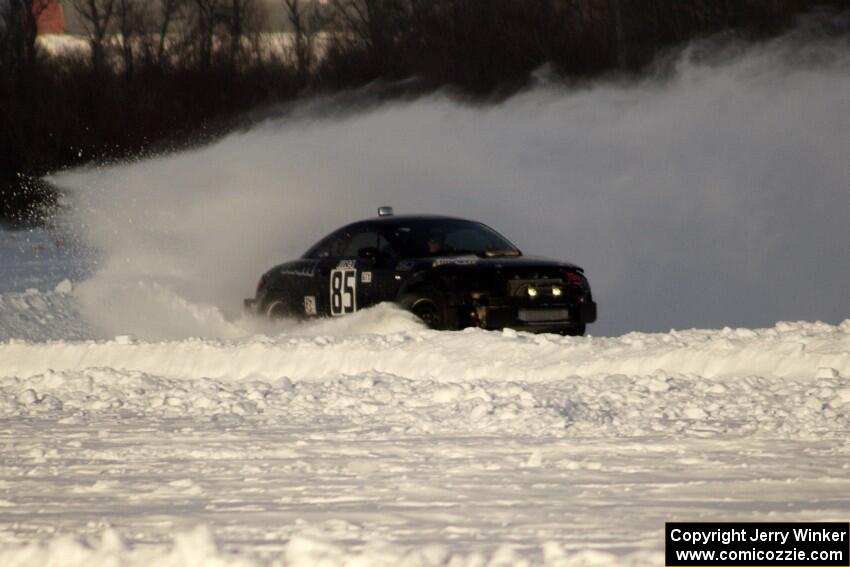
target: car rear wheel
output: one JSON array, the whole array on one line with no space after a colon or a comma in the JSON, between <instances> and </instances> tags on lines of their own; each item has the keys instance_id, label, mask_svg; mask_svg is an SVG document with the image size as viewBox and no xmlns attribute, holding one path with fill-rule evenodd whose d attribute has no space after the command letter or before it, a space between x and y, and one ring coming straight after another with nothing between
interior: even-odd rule
<instances>
[{"instance_id":1,"label":"car rear wheel","mask_svg":"<svg viewBox=\"0 0 850 567\"><path fill-rule=\"evenodd\" d=\"M436 289L429 287L422 287L407 295L402 299L401 303L403 307L410 311L426 324L429 328L443 330L447 328L447 308L446 303L442 295Z\"/></svg>"},{"instance_id":2,"label":"car rear wheel","mask_svg":"<svg viewBox=\"0 0 850 567\"><path fill-rule=\"evenodd\" d=\"M275 320L291 316L290 310L286 306L283 301L277 300L273 300L267 304L265 311L266 315L269 319Z\"/></svg>"}]
</instances>

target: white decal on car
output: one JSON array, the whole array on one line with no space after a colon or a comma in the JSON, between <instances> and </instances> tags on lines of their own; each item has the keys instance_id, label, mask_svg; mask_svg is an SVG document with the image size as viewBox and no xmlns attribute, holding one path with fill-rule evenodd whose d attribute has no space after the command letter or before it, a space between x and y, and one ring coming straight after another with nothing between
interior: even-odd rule
<instances>
[{"instance_id":1,"label":"white decal on car","mask_svg":"<svg viewBox=\"0 0 850 567\"><path fill-rule=\"evenodd\" d=\"M372 274L373 273L365 271L361 273L361 283L371 283L372 281Z\"/></svg>"},{"instance_id":2,"label":"white decal on car","mask_svg":"<svg viewBox=\"0 0 850 567\"><path fill-rule=\"evenodd\" d=\"M317 315L317 311L316 300L315 296L304 296L304 309L306 315L313 315L313 316Z\"/></svg>"},{"instance_id":3,"label":"white decal on car","mask_svg":"<svg viewBox=\"0 0 850 567\"><path fill-rule=\"evenodd\" d=\"M443 257L434 259L432 266L436 267L444 265L473 265L478 263L479 258L475 256L460 256L456 257Z\"/></svg>"},{"instance_id":4,"label":"white decal on car","mask_svg":"<svg viewBox=\"0 0 850 567\"><path fill-rule=\"evenodd\" d=\"M301 277L307 277L311 278L314 277L316 269L318 262L312 262L297 268L285 268L280 270L279 274L283 275L287 275Z\"/></svg>"},{"instance_id":5,"label":"white decal on car","mask_svg":"<svg viewBox=\"0 0 850 567\"><path fill-rule=\"evenodd\" d=\"M347 259L349 260L340 260L337 266L336 265L336 269L355 269L355 260Z\"/></svg>"},{"instance_id":6,"label":"white decal on car","mask_svg":"<svg viewBox=\"0 0 850 567\"><path fill-rule=\"evenodd\" d=\"M354 269L333 269L330 275L330 294L331 316L339 316L355 312L357 310L356 299L357 271Z\"/></svg>"}]
</instances>

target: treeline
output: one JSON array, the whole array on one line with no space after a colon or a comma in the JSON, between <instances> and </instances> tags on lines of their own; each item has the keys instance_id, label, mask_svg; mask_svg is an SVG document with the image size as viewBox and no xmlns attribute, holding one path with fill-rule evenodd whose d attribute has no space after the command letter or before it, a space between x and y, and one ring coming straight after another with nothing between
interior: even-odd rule
<instances>
[{"instance_id":1,"label":"treeline","mask_svg":"<svg viewBox=\"0 0 850 567\"><path fill-rule=\"evenodd\" d=\"M419 89L451 85L477 97L517 88L539 67L548 62L554 71L568 77L588 77L615 70L638 73L662 50L701 36L731 30L750 38L766 38L788 29L801 13L819 8L846 9L849 0L327 0L279 0L290 25L285 37L268 33L262 6L255 0L69 0L85 25L89 49L50 55L38 46L36 20L44 4L41 0L0 0L0 217L16 217L53 198L37 180L47 172L86 161L127 157L168 142L178 144L214 136L227 128L227 120L259 105L361 85L379 79L395 80L416 77Z\"/></svg>"}]
</instances>

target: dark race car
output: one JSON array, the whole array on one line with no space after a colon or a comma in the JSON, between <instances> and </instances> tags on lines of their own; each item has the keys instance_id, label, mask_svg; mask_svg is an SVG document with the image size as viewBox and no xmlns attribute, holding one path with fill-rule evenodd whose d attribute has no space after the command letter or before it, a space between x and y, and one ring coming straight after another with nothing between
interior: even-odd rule
<instances>
[{"instance_id":1,"label":"dark race car","mask_svg":"<svg viewBox=\"0 0 850 567\"><path fill-rule=\"evenodd\" d=\"M253 312L273 318L286 317L306 318L344 315L387 301L394 302L411 311L433 329L457 329L473 326L489 329L510 328L527 331L583 335L586 324L596 321L596 306L582 268L569 263L527 256L494 230L478 222L442 216L393 216L391 208L381 207L378 218L353 223L336 230L306 252L301 259L276 266L261 276L254 299L245 299L245 307Z\"/></svg>"}]
</instances>

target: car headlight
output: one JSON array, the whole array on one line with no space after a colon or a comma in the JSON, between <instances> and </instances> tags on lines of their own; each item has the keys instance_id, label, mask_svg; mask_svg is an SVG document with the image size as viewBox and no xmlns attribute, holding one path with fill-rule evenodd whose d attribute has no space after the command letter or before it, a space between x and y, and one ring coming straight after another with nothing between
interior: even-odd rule
<instances>
[{"instance_id":1,"label":"car headlight","mask_svg":"<svg viewBox=\"0 0 850 567\"><path fill-rule=\"evenodd\" d=\"M529 287L527 291L528 295L531 297L535 297L538 295L538 291L537 289L533 287Z\"/></svg>"},{"instance_id":2,"label":"car headlight","mask_svg":"<svg viewBox=\"0 0 850 567\"><path fill-rule=\"evenodd\" d=\"M554 286L552 289L552 295L556 297L560 297L562 294L562 290L560 287Z\"/></svg>"}]
</instances>

